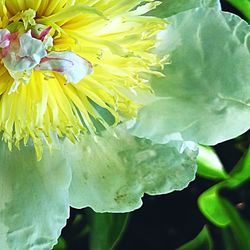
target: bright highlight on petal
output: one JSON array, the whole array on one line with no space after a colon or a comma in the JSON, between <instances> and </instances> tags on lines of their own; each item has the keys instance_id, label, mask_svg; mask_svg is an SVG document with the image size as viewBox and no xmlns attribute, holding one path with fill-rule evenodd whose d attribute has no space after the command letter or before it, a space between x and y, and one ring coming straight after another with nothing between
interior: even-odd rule
<instances>
[{"instance_id":1,"label":"bright highlight on petal","mask_svg":"<svg viewBox=\"0 0 250 250\"><path fill-rule=\"evenodd\" d=\"M10 150L14 143L18 148L22 140L25 144L31 137L39 160L42 156L43 145L45 141L50 147L53 143L52 133L60 137L67 136L73 143L80 134L85 132L96 133L95 120L107 128L109 125L99 112L100 108L105 109L114 117L114 125L126 118L135 117L142 104L137 97L138 93L151 91L148 83L151 75L162 76L158 71L164 66L165 59L157 56L152 51L157 42L156 37L157 33L167 27L165 21L155 17L141 16L145 13L159 5L158 1L123 1L103 0L91 1L85 0L69 1L63 0L41 1L5 0L1 7L0 44L2 59L0 70L0 128L3 133L3 139L8 143Z\"/></svg>"}]
</instances>

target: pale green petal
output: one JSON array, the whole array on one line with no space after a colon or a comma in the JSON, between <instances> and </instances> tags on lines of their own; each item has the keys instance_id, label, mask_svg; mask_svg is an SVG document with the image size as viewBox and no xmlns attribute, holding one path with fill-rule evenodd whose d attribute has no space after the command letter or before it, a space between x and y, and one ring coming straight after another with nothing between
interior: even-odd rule
<instances>
[{"instance_id":1,"label":"pale green petal","mask_svg":"<svg viewBox=\"0 0 250 250\"><path fill-rule=\"evenodd\" d=\"M65 144L65 152L68 152L68 157L72 165L72 170L73 174L70 189L70 205L77 208L90 207L97 212L127 212L139 208L142 204L141 198L144 193L154 195L168 193L177 190L181 190L188 185L188 183L194 179L196 168L195 160L197 155L197 146L193 143L180 141L168 142L168 144L153 144L148 140L136 138L128 134L126 130L116 130L118 138L111 135L107 131L103 133L102 137L97 137L95 141L91 136L85 135L79 144L73 145L70 143Z\"/></svg>"},{"instance_id":2,"label":"pale green petal","mask_svg":"<svg viewBox=\"0 0 250 250\"><path fill-rule=\"evenodd\" d=\"M137 122L131 131L134 135L155 140L167 135L180 132L185 140L194 140L202 144L208 144L212 145L240 135L250 128L250 56L249 52L250 40L250 29L247 23L235 15L218 11L212 8L201 8L184 12L167 19L170 24L167 30L160 35L163 40L159 49L160 54L170 54L171 64L165 67L166 77L153 79L153 87L159 100L141 109Z\"/></svg>"},{"instance_id":3,"label":"pale green petal","mask_svg":"<svg viewBox=\"0 0 250 250\"><path fill-rule=\"evenodd\" d=\"M47 152L45 152L41 161L37 161L33 147L27 146L19 151L15 149L11 153L3 141L0 145L0 155L1 159L0 174L0 249L7 250L48 250L52 248L60 234L61 230L64 226L69 215L68 200L68 189L71 176L70 168L67 165L59 150L53 149L51 155Z\"/></svg>"},{"instance_id":4,"label":"pale green petal","mask_svg":"<svg viewBox=\"0 0 250 250\"><path fill-rule=\"evenodd\" d=\"M202 7L214 7L218 9L221 9L221 5L219 0L163 0L161 6L150 12L149 11L149 15L156 16L163 18L169 17L171 16L179 13L185 11L195 8Z\"/></svg>"}]
</instances>

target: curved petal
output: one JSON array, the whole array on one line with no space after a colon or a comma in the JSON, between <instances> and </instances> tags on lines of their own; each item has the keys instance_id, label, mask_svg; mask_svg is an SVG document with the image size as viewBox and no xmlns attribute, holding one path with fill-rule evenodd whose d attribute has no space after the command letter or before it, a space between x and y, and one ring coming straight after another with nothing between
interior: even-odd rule
<instances>
[{"instance_id":1,"label":"curved petal","mask_svg":"<svg viewBox=\"0 0 250 250\"><path fill-rule=\"evenodd\" d=\"M161 4L160 8L157 8L150 12L149 13L150 15L157 16L163 18L169 17L188 10L200 7L214 7L218 9L222 9L221 8L220 0L172 0L163 0Z\"/></svg>"},{"instance_id":2,"label":"curved petal","mask_svg":"<svg viewBox=\"0 0 250 250\"><path fill-rule=\"evenodd\" d=\"M1 166L0 167L0 194L1 198L0 203L0 249L8 250L17 249L51 249L56 242L60 234L61 230L64 226L69 215L68 196L68 189L71 176L70 168L67 165L59 149L53 149L51 153L45 152L42 160L38 162L33 147L24 147L19 151L14 148L12 153L8 149L5 143L1 142L0 147Z\"/></svg>"},{"instance_id":3,"label":"curved petal","mask_svg":"<svg viewBox=\"0 0 250 250\"><path fill-rule=\"evenodd\" d=\"M170 24L168 29L161 34L162 41L158 53L170 54L172 64L165 66L165 78L153 78L153 88L159 98L154 102L146 106L140 111L137 121L131 131L134 135L155 140L169 134L180 132L185 140L193 140L203 144L212 145L235 137L250 129L250 55L249 51L250 41L250 29L247 23L233 14L220 12L212 8L201 8L184 12L167 19Z\"/></svg>"},{"instance_id":4,"label":"curved petal","mask_svg":"<svg viewBox=\"0 0 250 250\"><path fill-rule=\"evenodd\" d=\"M128 134L127 130L116 130L117 138L110 135L107 131L103 133L102 137L97 137L95 141L91 136L85 135L79 144L73 145L70 143L65 144L66 150L64 151L69 153L68 157L72 165L72 180L70 188L70 205L77 208L90 207L97 212L127 212L139 208L142 204L141 198L144 193L154 195L167 193L185 188L194 178L196 170L196 165L195 161L197 154L197 148L195 144L190 142L176 141L169 142L168 144L152 144L151 141L134 137Z\"/></svg>"}]
</instances>

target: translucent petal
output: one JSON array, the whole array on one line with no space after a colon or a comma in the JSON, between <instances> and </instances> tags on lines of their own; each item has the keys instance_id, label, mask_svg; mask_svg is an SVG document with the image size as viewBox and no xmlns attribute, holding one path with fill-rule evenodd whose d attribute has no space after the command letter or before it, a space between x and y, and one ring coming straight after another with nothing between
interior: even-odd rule
<instances>
[{"instance_id":1,"label":"translucent petal","mask_svg":"<svg viewBox=\"0 0 250 250\"><path fill-rule=\"evenodd\" d=\"M215 144L235 137L247 131L250 127L250 76L249 72L250 64L249 48L250 44L250 29L247 23L233 14L221 12L211 8L200 8L181 13L166 20L171 24L161 35L162 40L158 52L164 54L170 54L171 64L166 66L164 73L166 77L153 79L152 87L159 99L143 108L139 113L138 119L131 131L136 136L149 138L156 141L163 136L180 132L185 140L194 140L202 144Z\"/></svg>"},{"instance_id":2,"label":"translucent petal","mask_svg":"<svg viewBox=\"0 0 250 250\"><path fill-rule=\"evenodd\" d=\"M220 9L221 9L221 5L220 0L177 0L179 1L173 0L164 0L161 5L160 8L158 8L150 12L149 11L149 15L157 16L163 18L169 17L171 16L179 13L185 11L195 8L202 7L214 7Z\"/></svg>"},{"instance_id":3,"label":"translucent petal","mask_svg":"<svg viewBox=\"0 0 250 250\"><path fill-rule=\"evenodd\" d=\"M129 135L126 130L116 129L117 138L106 132L100 137L96 137L94 141L92 136L85 135L77 145L65 144L65 151L72 167L73 174L70 189L70 205L77 208L90 207L98 212L127 212L139 208L142 204L141 198L145 193L153 195L169 193L175 190L181 190L187 186L189 182L193 180L196 172L196 165L195 161L197 154L197 146L193 143L180 141L162 142L162 144L153 144L151 141L137 138Z\"/></svg>"},{"instance_id":4,"label":"translucent petal","mask_svg":"<svg viewBox=\"0 0 250 250\"><path fill-rule=\"evenodd\" d=\"M51 249L56 242L60 234L62 227L66 224L66 220L69 216L68 199L68 188L71 177L71 173L62 154L59 149L53 149L51 153L45 152L41 161L37 161L34 151L33 146L24 147L19 151L15 149L11 153L5 143L1 142L0 147L1 166L0 169L0 193L1 197L0 204L0 249L8 250L17 249Z\"/></svg>"}]
</instances>

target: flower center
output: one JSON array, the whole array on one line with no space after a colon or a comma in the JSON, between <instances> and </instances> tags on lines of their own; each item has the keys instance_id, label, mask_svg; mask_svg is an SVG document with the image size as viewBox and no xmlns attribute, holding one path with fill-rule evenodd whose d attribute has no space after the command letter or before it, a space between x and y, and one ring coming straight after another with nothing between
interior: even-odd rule
<instances>
[{"instance_id":1,"label":"flower center","mask_svg":"<svg viewBox=\"0 0 250 250\"><path fill-rule=\"evenodd\" d=\"M51 26L47 27L41 24L36 24L35 19L35 11L29 9L14 16L11 20L15 21L8 26L10 28L0 29L0 46L1 50L0 54L3 63L14 81L10 89L9 93L15 92L20 84L28 84L33 70L48 71L57 72L63 75L68 83L73 83L75 84L82 80L85 76L92 73L92 66L90 62L74 53L69 51L54 51L53 46L53 39L50 33L52 29ZM14 33L10 31L14 29Z\"/></svg>"}]
</instances>

